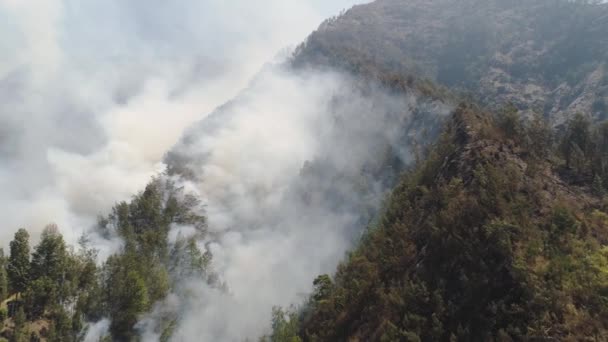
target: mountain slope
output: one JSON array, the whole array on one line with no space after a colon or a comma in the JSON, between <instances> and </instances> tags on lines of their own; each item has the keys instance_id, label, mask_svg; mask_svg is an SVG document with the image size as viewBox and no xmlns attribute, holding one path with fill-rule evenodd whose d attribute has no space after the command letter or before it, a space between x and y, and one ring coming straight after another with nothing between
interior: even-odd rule
<instances>
[{"instance_id":1,"label":"mountain slope","mask_svg":"<svg viewBox=\"0 0 608 342\"><path fill-rule=\"evenodd\" d=\"M582 1L522 0L483 1L475 0L379 0L370 4L357 6L344 15L327 21L300 48L296 58L297 64L322 63L336 65L348 63L349 56L397 73L407 73L429 78L447 86L459 88L484 104L497 108L508 103L513 103L524 112L541 112L549 116L558 124L564 123L569 115L578 111L588 113L600 120L606 118L608 95L608 76L604 67L608 56L608 4L591 4Z\"/></svg>"},{"instance_id":2,"label":"mountain slope","mask_svg":"<svg viewBox=\"0 0 608 342\"><path fill-rule=\"evenodd\" d=\"M231 294L203 293L193 301L189 322L182 325L176 335L178 339L194 330L204 340L233 341L264 334L273 305L287 305L301 301L301 294L310 292L310 280L320 273L331 272L378 211L386 194L396 183L401 172L419 158L422 146L436 139L442 124L454 108L454 99L442 89L425 82L410 82L399 75L338 72L321 67L295 68L288 62L277 65L268 65L241 94L191 128L166 157L170 175L197 190L206 207L210 230L204 245L212 246L218 273L224 278ZM242 328L235 329L228 322L246 322ZM257 272L250 272L253 262Z\"/></svg>"},{"instance_id":3,"label":"mountain slope","mask_svg":"<svg viewBox=\"0 0 608 342\"><path fill-rule=\"evenodd\" d=\"M129 203L120 203L100 222L99 231L108 239L118 238L125 244L98 269L94 251L84 250L84 256L75 255L61 242L48 255L63 253L53 278L39 265L24 290L23 310L9 320L5 336L18 339L32 332L25 320L49 319L50 332L40 328L34 335L56 342L82 339L85 321L97 321L116 340L186 340L235 341L264 333L272 305L288 305L300 301L315 274L332 272L345 252L359 243L333 275L317 276L311 298L297 313L274 309L272 341L351 341L608 340L608 207L605 196L608 179L608 125L595 126L573 112L583 111L598 121L606 117L606 6L562 1L380 0L328 21L301 46L287 64L267 66L240 95L191 128L165 158L169 169ZM503 107L513 102L522 113L542 112L558 124L564 124L564 135L555 134L539 116L522 123L516 111ZM487 108L502 112L496 117L473 105L456 106L456 93L470 93ZM62 241L61 236L49 229L47 241ZM29 251L24 253L23 268L30 267ZM45 296L56 291L68 293L64 297ZM1 271L9 260L0 257Z\"/></svg>"},{"instance_id":4,"label":"mountain slope","mask_svg":"<svg viewBox=\"0 0 608 342\"><path fill-rule=\"evenodd\" d=\"M462 106L456 112L440 142L436 145L426 161L406 176L393 192L379 223L368 232L359 246L338 269L334 280L326 276L317 277L315 291L302 315L301 333L306 341L415 341L456 340L460 341L563 340L605 340L608 336L608 230L608 223L605 205L585 189L569 185L554 172L554 166L538 153L537 144L516 143L500 124L473 108ZM530 127L522 136L531 138L538 137L537 128Z\"/></svg>"}]
</instances>

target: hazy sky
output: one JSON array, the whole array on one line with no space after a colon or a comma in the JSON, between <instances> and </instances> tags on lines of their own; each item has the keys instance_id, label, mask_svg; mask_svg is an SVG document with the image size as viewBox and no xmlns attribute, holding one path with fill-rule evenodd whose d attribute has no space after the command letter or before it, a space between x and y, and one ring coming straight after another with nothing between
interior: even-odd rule
<instances>
[{"instance_id":1,"label":"hazy sky","mask_svg":"<svg viewBox=\"0 0 608 342\"><path fill-rule=\"evenodd\" d=\"M297 45L324 19L359 1L347 0L324 1L320 0L172 0L0 0L0 188L0 214L3 218L0 238L5 246L17 227L27 227L36 235L48 222L57 222L70 242L82 233L98 214L106 212L113 203L127 198L142 188L152 175L162 169L160 162L164 153L176 142L184 129L238 92L266 61L284 47Z\"/></svg>"}]
</instances>

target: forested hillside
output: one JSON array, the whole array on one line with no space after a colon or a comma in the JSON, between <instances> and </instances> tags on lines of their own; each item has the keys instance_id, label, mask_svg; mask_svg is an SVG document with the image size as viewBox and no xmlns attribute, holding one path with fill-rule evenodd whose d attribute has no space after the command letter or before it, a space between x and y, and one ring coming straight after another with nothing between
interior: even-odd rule
<instances>
[{"instance_id":1,"label":"forested hillside","mask_svg":"<svg viewBox=\"0 0 608 342\"><path fill-rule=\"evenodd\" d=\"M88 242L84 235L78 250L66 245L57 227L51 224L44 230L40 243L31 249L27 229L20 229L10 243L10 253L0 256L0 295L2 302L0 309L0 319L3 323L0 335L10 341L82 341L88 323L107 318L111 320L110 334L105 340L120 341L132 341L138 334L135 326L142 314L149 311L171 291L179 287L181 282L191 279L199 279L217 287L221 286L209 267L212 256L196 243L206 232L206 219L198 214L198 200L177 188L170 182L158 179L153 181L129 203L123 202L116 205L108 216L101 218L97 229L107 236L114 235L124 244L120 251L106 260L97 260L96 250ZM189 225L196 228L196 234L187 238L180 236L170 243L168 235L171 224ZM177 317L169 316L157 327L164 340L168 339Z\"/></svg>"},{"instance_id":2,"label":"forested hillside","mask_svg":"<svg viewBox=\"0 0 608 342\"><path fill-rule=\"evenodd\" d=\"M57 228L46 229L39 246L30 251L27 230L20 230L15 237L15 244L22 246L18 259L12 249L4 262L7 271L19 267L19 272L8 275L3 336L12 341L40 340L45 341L82 341L99 323L108 322L108 334L100 333L102 340L123 341L146 340L146 335L164 342L175 338L176 330L183 328L187 310L206 310L196 305L225 296L230 299L230 290L243 284L223 283L221 274L214 273L210 245L219 245L230 234L241 234L246 237L268 234L295 236L296 242L312 244L324 238L337 243L316 251L326 260L337 260L335 249L349 247L377 212L386 192L396 184L402 171L415 160L423 158L422 146L435 139L441 131L442 124L453 108L455 99L447 90L424 80L390 73L326 74L321 70L295 70L289 63L261 73L245 92L190 129L179 144L167 154L168 169L129 202L118 203L107 216L101 217L94 233L119 246L116 253L105 260L97 260L95 247L89 244L85 235L80 246L67 246ZM323 144L309 160L298 161L297 168L284 185L266 188L248 179L234 179L218 189L211 187L207 193L198 192L216 180L206 172L218 172L219 166L214 163L213 138L231 128L235 116L244 111L248 116L258 104L259 90L276 81L277 74L281 84L295 80L299 86L319 86L316 77L336 83L341 87L331 86L327 102L321 102L308 95L304 99L315 101L314 112L322 114L310 121L313 136ZM217 216L218 203L225 206L230 226L210 226L205 215L208 202L216 206L210 209ZM47 267L54 270L43 274L34 271L38 250L49 244L49 239L55 242ZM267 322L273 302L267 301L262 304L269 312L253 312L257 320ZM208 308L221 320L219 313L230 310L212 302ZM218 329L217 340L230 340L231 332ZM242 156L239 161L244 166L252 165L251 156ZM300 273L285 263L287 275ZM303 260L300 265L315 264L317 259ZM218 324L212 321L194 324L204 326ZM196 338L179 331L179 338ZM200 288L217 290L200 293ZM282 200L275 204L274 196Z\"/></svg>"},{"instance_id":3,"label":"forested hillside","mask_svg":"<svg viewBox=\"0 0 608 342\"><path fill-rule=\"evenodd\" d=\"M608 68L608 5L590 1L542 0L380 0L351 9L323 23L286 61L266 64L249 85L234 98L189 128L164 158L166 169L128 202L120 202L80 239L80 246L69 246L56 225L50 224L35 243L27 229L17 229L8 250L0 250L0 341L228 341L257 340L270 342L343 341L608 341ZM113 245L111 256L100 258L91 236Z\"/></svg>"},{"instance_id":4,"label":"forested hillside","mask_svg":"<svg viewBox=\"0 0 608 342\"><path fill-rule=\"evenodd\" d=\"M313 281L314 291L306 303L288 310L277 308L273 314L273 332L263 340L274 341L497 341L539 340L602 341L608 339L608 275L606 186L607 182L606 81L604 66L607 52L608 6L584 1L404 1L380 0L353 9L324 23L297 51L293 61L298 68L317 63L371 75L394 74L408 75L412 83L432 79L480 106L468 104L459 106L438 141L424 150L425 157L404 173L375 222L333 274L321 275Z\"/></svg>"},{"instance_id":5,"label":"forested hillside","mask_svg":"<svg viewBox=\"0 0 608 342\"><path fill-rule=\"evenodd\" d=\"M608 339L608 209L605 194L605 166L608 161L606 125L593 126L580 115L570 119L566 134L557 135L540 119L523 125L513 109L493 117L472 106L460 105L438 143L429 149L428 158L403 175L401 182L393 191L377 223L371 226L357 247L338 268L335 275L320 275L314 282L315 289L306 305L288 315L279 309L274 314L274 332L268 339L272 341L503 341L534 340L602 341ZM571 157L571 150L584 151L575 162Z\"/></svg>"}]
</instances>

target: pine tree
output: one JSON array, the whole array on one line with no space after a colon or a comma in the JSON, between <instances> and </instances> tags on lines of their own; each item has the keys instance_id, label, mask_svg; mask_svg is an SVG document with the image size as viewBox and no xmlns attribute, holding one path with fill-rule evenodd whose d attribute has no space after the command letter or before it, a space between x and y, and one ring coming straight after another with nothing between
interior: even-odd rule
<instances>
[{"instance_id":1,"label":"pine tree","mask_svg":"<svg viewBox=\"0 0 608 342\"><path fill-rule=\"evenodd\" d=\"M333 287L332 281L329 275L325 274L317 277L313 282L314 287L314 291L312 297L316 301L314 302L319 302L327 298L331 292Z\"/></svg>"},{"instance_id":2,"label":"pine tree","mask_svg":"<svg viewBox=\"0 0 608 342\"><path fill-rule=\"evenodd\" d=\"M0 248L0 301L2 301L8 297L8 278L6 270L7 261L4 255L4 252L2 248Z\"/></svg>"},{"instance_id":3,"label":"pine tree","mask_svg":"<svg viewBox=\"0 0 608 342\"><path fill-rule=\"evenodd\" d=\"M501 128L505 135L509 138L513 138L521 136L522 127L521 120L518 110L515 106L511 105L502 111L499 117L499 124Z\"/></svg>"},{"instance_id":4,"label":"pine tree","mask_svg":"<svg viewBox=\"0 0 608 342\"><path fill-rule=\"evenodd\" d=\"M603 197L605 194L605 190L602 179L599 175L596 174L594 178L592 186L592 190L595 195L599 197Z\"/></svg>"},{"instance_id":5,"label":"pine tree","mask_svg":"<svg viewBox=\"0 0 608 342\"><path fill-rule=\"evenodd\" d=\"M107 274L106 285L106 289L107 303L112 321L110 328L113 338L117 340L130 340L133 336L133 326L137 323L139 315L149 308L150 303L148 289L144 280L140 274L133 269L134 264L126 256L118 257L110 257L106 263L104 272Z\"/></svg>"},{"instance_id":6,"label":"pine tree","mask_svg":"<svg viewBox=\"0 0 608 342\"><path fill-rule=\"evenodd\" d=\"M72 335L72 323L70 318L68 314L61 308L55 311L53 318L54 336L48 338L48 342L67 342L75 340Z\"/></svg>"},{"instance_id":7,"label":"pine tree","mask_svg":"<svg viewBox=\"0 0 608 342\"><path fill-rule=\"evenodd\" d=\"M272 311L272 327L273 331L270 337L270 342L302 342L302 339L298 335L299 326L296 312L285 312L281 307L274 307Z\"/></svg>"},{"instance_id":8,"label":"pine tree","mask_svg":"<svg viewBox=\"0 0 608 342\"><path fill-rule=\"evenodd\" d=\"M25 326L26 320L26 316L22 306L20 307L17 312L14 319L14 328L12 337L10 342L27 342L27 330Z\"/></svg>"},{"instance_id":9,"label":"pine tree","mask_svg":"<svg viewBox=\"0 0 608 342\"><path fill-rule=\"evenodd\" d=\"M65 243L62 236L55 225L48 225L42 233L40 244L36 246L32 257L30 274L32 279L48 278L57 288L57 290L61 290L68 271L68 255ZM62 290L57 292L60 294L65 295Z\"/></svg>"},{"instance_id":10,"label":"pine tree","mask_svg":"<svg viewBox=\"0 0 608 342\"><path fill-rule=\"evenodd\" d=\"M29 257L30 253L29 238L29 234L26 229L21 228L15 235L14 240L10 242L10 254L8 262L7 274L11 290L14 293L21 293L27 288L29 281L30 261Z\"/></svg>"},{"instance_id":11,"label":"pine tree","mask_svg":"<svg viewBox=\"0 0 608 342\"><path fill-rule=\"evenodd\" d=\"M547 121L541 115L535 114L533 118L526 127L526 135L525 133L526 144L528 148L537 158L544 159L548 157L551 151L553 144L553 132Z\"/></svg>"},{"instance_id":12,"label":"pine tree","mask_svg":"<svg viewBox=\"0 0 608 342\"><path fill-rule=\"evenodd\" d=\"M584 169L584 164L589 156L591 144L590 122L586 117L581 114L576 114L568 123L567 131L560 145L560 150L568 168L574 166L579 172Z\"/></svg>"}]
</instances>

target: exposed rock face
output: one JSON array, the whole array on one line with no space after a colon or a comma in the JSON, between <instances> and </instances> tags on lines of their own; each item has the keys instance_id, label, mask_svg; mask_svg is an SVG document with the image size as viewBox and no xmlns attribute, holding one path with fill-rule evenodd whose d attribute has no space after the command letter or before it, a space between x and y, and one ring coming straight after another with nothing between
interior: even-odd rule
<instances>
[{"instance_id":1,"label":"exposed rock face","mask_svg":"<svg viewBox=\"0 0 608 342\"><path fill-rule=\"evenodd\" d=\"M563 123L571 113L584 112L599 120L608 118L608 75L605 70L608 53L608 4L592 4L562 0L379 0L373 3L355 7L340 17L329 20L319 28L297 52L296 62L345 64L354 60L363 61L397 73L406 73L428 78L471 94L479 101L491 107L512 103L525 113L540 112L550 117L556 125ZM354 56L346 62L337 62L335 56Z\"/></svg>"}]
</instances>

